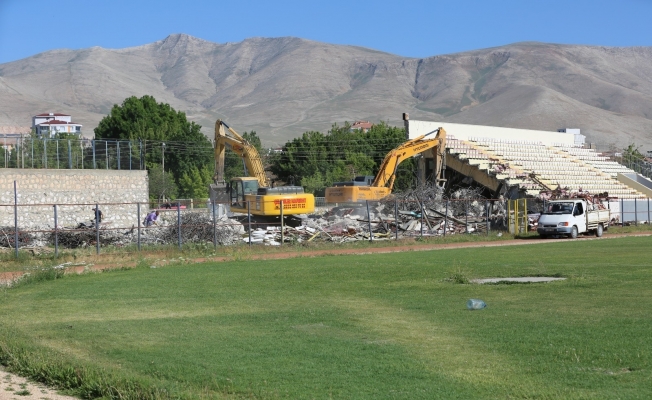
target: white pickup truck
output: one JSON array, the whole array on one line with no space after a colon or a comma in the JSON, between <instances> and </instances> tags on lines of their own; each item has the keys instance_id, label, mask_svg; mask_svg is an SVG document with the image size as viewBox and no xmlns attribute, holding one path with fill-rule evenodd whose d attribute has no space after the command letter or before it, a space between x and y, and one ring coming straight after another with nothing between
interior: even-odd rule
<instances>
[{"instance_id":1,"label":"white pickup truck","mask_svg":"<svg viewBox=\"0 0 652 400\"><path fill-rule=\"evenodd\" d=\"M597 237L601 237L605 229L607 229L610 219L610 211L607 209L598 209L598 206L581 199L569 199L565 200L556 200L547 202L544 211L539 218L537 231L542 239L551 236L566 236L574 238L583 233L594 232Z\"/></svg>"}]
</instances>

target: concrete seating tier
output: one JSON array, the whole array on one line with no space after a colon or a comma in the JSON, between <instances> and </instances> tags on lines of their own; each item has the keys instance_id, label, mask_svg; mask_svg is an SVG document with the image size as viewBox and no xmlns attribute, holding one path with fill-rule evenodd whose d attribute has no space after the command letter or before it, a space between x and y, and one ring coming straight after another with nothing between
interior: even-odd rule
<instances>
[{"instance_id":1,"label":"concrete seating tier","mask_svg":"<svg viewBox=\"0 0 652 400\"><path fill-rule=\"evenodd\" d=\"M567 146L549 146L533 141L513 141L482 138L471 138L467 140L461 140L449 135L447 142L448 155L477 167L500 180L504 180L507 185L518 185L520 189L531 195L538 195L540 191L546 189L535 180L552 189L559 187L567 188L572 192L588 192L594 194L608 192L610 196L625 198L645 198L643 194L615 180L618 173L633 173L635 172L595 152L594 150ZM528 178L533 173L537 180Z\"/></svg>"}]
</instances>

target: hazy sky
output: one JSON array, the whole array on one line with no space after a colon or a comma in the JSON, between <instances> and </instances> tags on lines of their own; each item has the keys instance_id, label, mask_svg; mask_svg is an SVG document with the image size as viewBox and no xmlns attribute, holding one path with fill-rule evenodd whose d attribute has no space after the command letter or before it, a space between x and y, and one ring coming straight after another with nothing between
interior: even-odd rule
<instances>
[{"instance_id":1,"label":"hazy sky","mask_svg":"<svg viewBox=\"0 0 652 400\"><path fill-rule=\"evenodd\" d=\"M652 46L652 0L545 0L508 0L502 1L480 0L437 1L433 0L372 1L342 0L315 1L305 0L182 0L110 0L0 0L0 63L16 60L49 50L63 48L75 49L99 46L106 48L124 48L154 42L174 33L184 33L213 42L238 42L251 37L274 37L291 36L329 43L361 46L409 57L423 57L496 46L524 41L613 46Z\"/></svg>"}]
</instances>

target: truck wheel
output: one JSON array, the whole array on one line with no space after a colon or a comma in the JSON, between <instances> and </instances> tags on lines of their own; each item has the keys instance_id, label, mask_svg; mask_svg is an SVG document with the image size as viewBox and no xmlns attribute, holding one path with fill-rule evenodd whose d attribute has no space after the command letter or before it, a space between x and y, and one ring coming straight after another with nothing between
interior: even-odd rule
<instances>
[{"instance_id":1,"label":"truck wheel","mask_svg":"<svg viewBox=\"0 0 652 400\"><path fill-rule=\"evenodd\" d=\"M601 224L599 224L595 232L596 237L602 237L603 233L603 225Z\"/></svg>"},{"instance_id":2,"label":"truck wheel","mask_svg":"<svg viewBox=\"0 0 652 400\"><path fill-rule=\"evenodd\" d=\"M576 226L573 226L571 230L571 232L569 236L570 238L575 239L578 237L578 230Z\"/></svg>"}]
</instances>

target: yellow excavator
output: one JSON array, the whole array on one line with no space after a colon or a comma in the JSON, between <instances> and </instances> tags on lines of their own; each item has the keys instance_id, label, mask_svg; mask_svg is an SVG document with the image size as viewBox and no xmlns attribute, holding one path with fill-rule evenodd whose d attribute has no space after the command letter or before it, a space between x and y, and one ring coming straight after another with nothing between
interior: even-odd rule
<instances>
[{"instance_id":1,"label":"yellow excavator","mask_svg":"<svg viewBox=\"0 0 652 400\"><path fill-rule=\"evenodd\" d=\"M356 176L352 182L336 182L333 187L326 188L325 199L327 203L344 203L359 202L367 200L379 200L391 194L395 180L397 167L408 158L431 148L435 162L436 173L435 175L437 184L443 181L442 176L442 170L446 144L446 131L441 127L432 132L404 142L388 153L384 159L376 176Z\"/></svg>"},{"instance_id":2,"label":"yellow excavator","mask_svg":"<svg viewBox=\"0 0 652 400\"><path fill-rule=\"evenodd\" d=\"M253 215L266 216L273 216L302 214L314 212L315 204L314 195L305 192L301 186L286 186L272 187L265 173L262 161L257 149L222 120L217 120L215 126L215 174L214 178L215 183L210 186L211 198L214 204L222 203L229 205L232 212L241 213L249 212ZM224 169L225 151L227 147L243 159L247 177L234 177L227 183L224 178Z\"/></svg>"}]
</instances>

